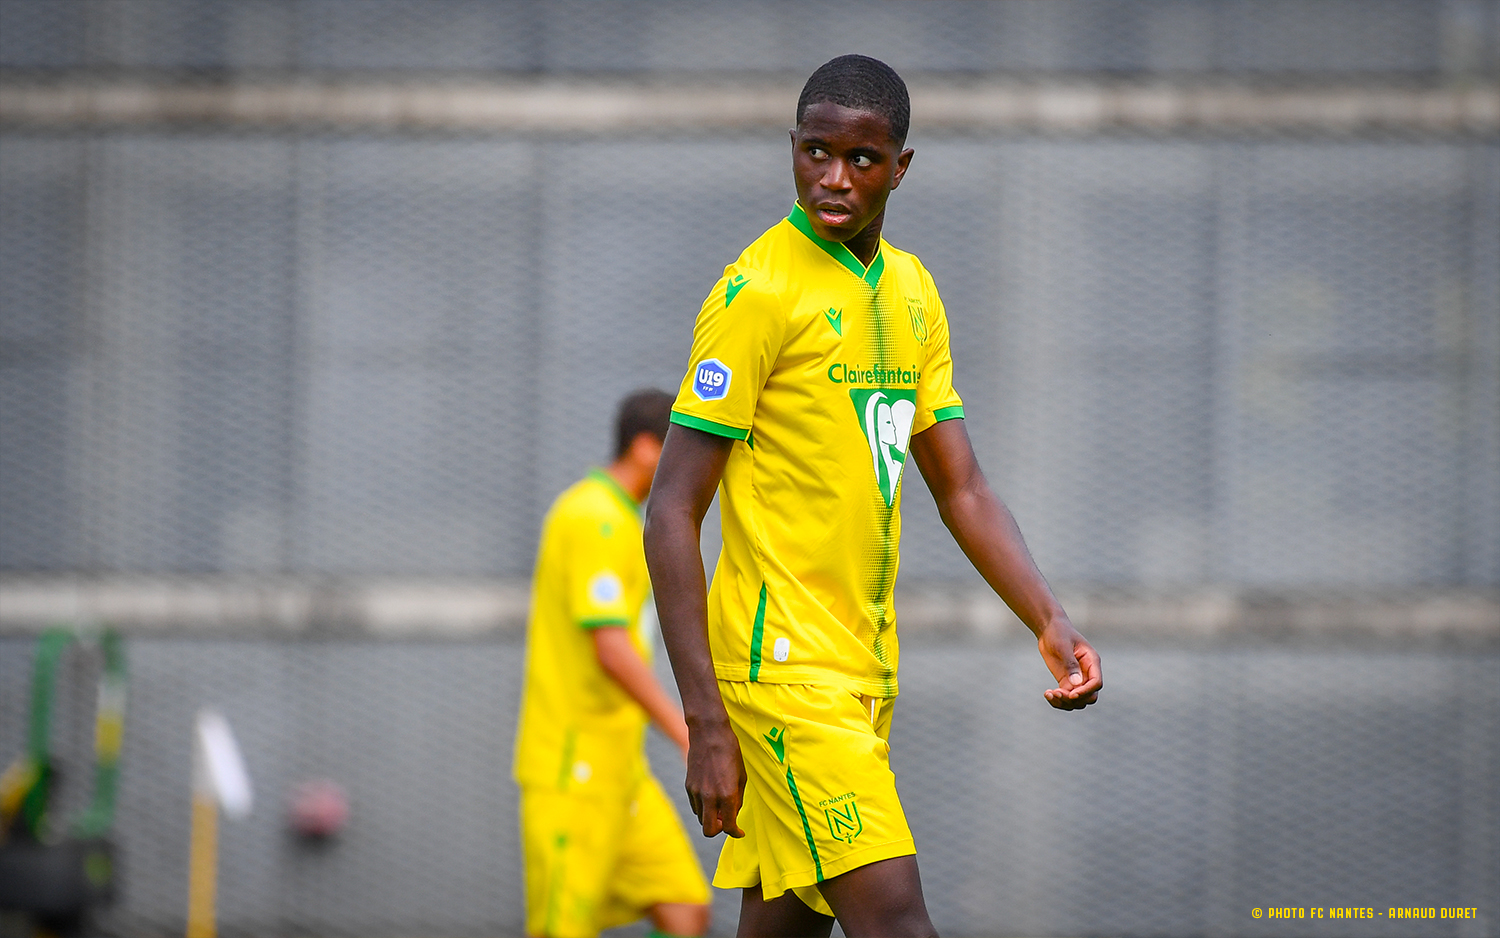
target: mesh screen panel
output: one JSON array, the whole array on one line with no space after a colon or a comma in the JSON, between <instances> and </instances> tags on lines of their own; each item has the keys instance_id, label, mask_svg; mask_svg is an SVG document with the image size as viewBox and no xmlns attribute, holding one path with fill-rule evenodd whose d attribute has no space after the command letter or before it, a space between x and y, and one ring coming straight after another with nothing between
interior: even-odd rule
<instances>
[{"instance_id":1,"label":"mesh screen panel","mask_svg":"<svg viewBox=\"0 0 1500 938\"><path fill-rule=\"evenodd\" d=\"M114 134L64 137L10 133L0 143L5 285L3 407L7 483L0 493L0 565L15 570L525 576L541 512L566 482L606 457L613 402L638 385L677 386L698 304L725 264L790 206L782 145L762 138L556 141ZM1492 143L1402 140L1318 141L1047 140L915 138L920 157L892 204L888 239L924 257L945 293L971 436L1050 576L1071 583L1163 587L1227 584L1264 588L1495 585L1500 564L1496 380L1500 343L1492 257L1500 152ZM965 568L913 475L903 571L911 578L952 578Z\"/></svg>"},{"instance_id":2,"label":"mesh screen panel","mask_svg":"<svg viewBox=\"0 0 1500 938\"><path fill-rule=\"evenodd\" d=\"M860 49L912 72L1056 71L1122 74L1216 72L1255 76L1313 74L1408 78L1496 69L1497 27L1494 0L1368 0L1355 5L1334 0L1021 0L939 0L916 7L897 2L821 2L822 16L839 24L836 49L826 33L810 26L801 0L757 0L729 5L688 2L489 2L478 0L315 0L8 0L0 6L0 67L35 69L86 68L148 68L182 70L309 70L577 72L805 71L844 49Z\"/></svg>"},{"instance_id":3,"label":"mesh screen panel","mask_svg":"<svg viewBox=\"0 0 1500 938\"><path fill-rule=\"evenodd\" d=\"M918 847L926 897L937 928L951 934L1272 935L1492 935L1500 855L1493 781L1500 768L1500 698L1488 676L1500 662L1492 652L1310 647L1100 645L1110 670L1106 705L1082 715L1053 712L1041 699L1046 674L1029 643L915 644L907 649L892 737L892 764ZM523 650L519 642L240 641L136 638L129 643L132 684L118 822L125 890L102 924L121 934L156 934L180 928L186 897L192 717L205 703L220 707L234 726L256 788L252 818L220 824L220 916L225 934L518 934L521 927L521 870L510 759ZM350 794L350 824L336 842L308 847L286 829L287 798L296 781L335 778ZM1250 917L1256 907L1480 907L1484 918L1466 921L1277 921ZM66 805L79 804L89 702L87 664L72 667L57 736L64 759ZM0 638L0 752L20 748L28 642ZM669 743L653 733L650 750L655 770L685 816L681 762ZM716 934L733 934L738 893L716 890ZM719 842L694 838L708 870Z\"/></svg>"},{"instance_id":4,"label":"mesh screen panel","mask_svg":"<svg viewBox=\"0 0 1500 938\"><path fill-rule=\"evenodd\" d=\"M608 453L613 404L639 385L677 387L699 304L726 264L792 205L782 133L480 134L94 125L52 132L13 122L0 126L0 573L280 578L525 578L550 499ZM912 171L892 200L885 235L932 270L946 302L968 433L1050 580L1073 590L1328 597L1500 588L1500 154L1494 135L1369 133L926 131L914 114ZM946 934L1494 936L1500 911L1500 705L1494 645L1100 642L1110 675L1104 706L1068 716L1045 708L1043 672L1029 643L908 637L892 752L935 924ZM484 2L477 0L3 0L0 10L0 82L548 80L676 82L802 77L830 54L857 49L887 59L913 81L957 87L975 77L1275 88L1462 88L1500 76L1500 4L1491 0L1074 0L900 3ZM515 935L522 929L520 853L509 765L523 654L517 638L374 641L317 620L310 636L177 634L128 640L132 678L118 822L124 889L101 929L128 937L179 931L186 908L190 732L197 707L220 706L240 736L259 801L250 821L221 826L220 925L226 935ZM957 597L980 582L939 521L919 472L907 474L902 583ZM67 659L56 723L64 815L86 804L95 656ZM353 815L340 840L311 848L286 832L286 800L294 783L321 775L347 787ZM0 634L0 763L24 747L32 642ZM1479 920L1256 920L1252 908L1480 906ZM654 734L649 752L670 796L681 791L676 751ZM738 895L717 893L714 933L732 934ZM839 23L839 49L808 20ZM718 844L694 839L709 870Z\"/></svg>"}]
</instances>

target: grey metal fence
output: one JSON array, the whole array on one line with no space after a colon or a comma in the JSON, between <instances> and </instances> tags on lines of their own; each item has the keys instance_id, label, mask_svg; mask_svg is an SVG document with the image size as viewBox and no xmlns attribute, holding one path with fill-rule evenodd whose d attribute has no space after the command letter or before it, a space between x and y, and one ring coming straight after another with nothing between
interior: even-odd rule
<instances>
[{"instance_id":1,"label":"grey metal fence","mask_svg":"<svg viewBox=\"0 0 1500 938\"><path fill-rule=\"evenodd\" d=\"M917 842L925 892L936 925L947 935L1493 936L1500 903L1500 806L1493 783L1500 769L1500 695L1491 676L1500 661L1492 649L1259 644L1172 646L1101 641L1110 674L1106 704L1080 715L1052 712L1041 699L1046 674L1029 642L917 643L905 650L891 762ZM130 641L132 682L117 830L122 847L122 902L101 921L108 931L128 935L165 934L180 928L186 906L192 717L205 702L222 708L239 737L259 801L249 821L221 825L220 922L225 934L287 935L520 934L523 917L515 790L508 773L523 656L519 642L241 641L184 638ZM350 793L350 822L338 841L309 848L287 830L287 799L296 781L331 776ZM0 638L0 753L18 750L24 735L26 642ZM61 722L65 778L82 779L87 713ZM1370 920L1256 919L1254 909L1374 908ZM652 734L652 764L670 795L681 791L682 765L671 745ZM1476 919L1389 920L1392 908L1479 908ZM715 934L733 934L738 892L716 891ZM719 843L696 838L706 869L712 869Z\"/></svg>"},{"instance_id":2,"label":"grey metal fence","mask_svg":"<svg viewBox=\"0 0 1500 938\"><path fill-rule=\"evenodd\" d=\"M1147 74L1212 72L1263 76L1312 75L1409 77L1494 72L1499 41L1493 0L1206 0L935 0L916 7L892 1L822 3L821 23L837 22L837 33L812 27L804 0L756 0L732 5L671 0L599 3L584 0L115 0L8 0L0 6L0 67L20 69L170 69L198 72L335 71L680 72L802 72L840 51L862 49L912 71L966 73L997 71Z\"/></svg>"},{"instance_id":3,"label":"grey metal fence","mask_svg":"<svg viewBox=\"0 0 1500 938\"><path fill-rule=\"evenodd\" d=\"M0 574L226 575L235 579L525 577L546 504L607 449L611 405L634 386L678 384L697 306L726 263L791 206L785 136L754 127L577 133L81 120L44 123L0 119ZM912 122L917 161L890 205L888 240L924 258L946 299L970 435L1051 580L1082 592L1358 595L1500 587L1500 142L1460 120L1369 130L1202 125L1061 132L946 120L925 130L920 109ZM908 644L893 744L935 921L947 934L1495 935L1500 914L1495 644L1100 642L1110 669L1107 706L1070 716L1046 710L1034 650L960 628ZM1490 0L902 3L512 3L363 0L5 0L0 3L0 88L246 88L491 79L542 84L794 80L835 52L866 50L932 88L993 79L1144 88L1492 90L1500 70L1500 4ZM439 641L193 635L189 622L173 637L131 637L132 686L119 822L126 888L105 927L132 937L177 930L185 910L189 719L201 703L220 704L241 736L262 801L250 823L223 828L221 919L226 934L509 934L520 930L519 852L508 763L521 656L513 635ZM916 473L907 478L902 578L944 592L971 576ZM354 812L345 838L314 852L287 836L282 815L288 785L329 774L350 788ZM1481 906L1481 919L1393 921L1254 919L1254 908ZM0 635L0 760L21 747L30 645ZM80 703L66 701L61 730L75 764L88 732ZM806 27L810 9L842 24L838 49ZM655 740L654 764L674 792L676 758ZM736 899L719 895L716 931L730 933Z\"/></svg>"},{"instance_id":4,"label":"grey metal fence","mask_svg":"<svg viewBox=\"0 0 1500 938\"><path fill-rule=\"evenodd\" d=\"M774 139L542 140L247 137L200 133L7 134L0 141L0 268L5 269L0 568L22 571L525 575L541 511L567 481L604 457L612 404L632 386L678 383L698 304L724 265L791 206L784 147ZM946 297L971 435L1050 576L1084 584L1394 587L1500 584L1500 295L1494 261L1500 220L1500 148L1492 141L917 138L914 168L891 206L888 239L926 259ZM906 576L941 578L962 567L915 477L908 489Z\"/></svg>"}]
</instances>

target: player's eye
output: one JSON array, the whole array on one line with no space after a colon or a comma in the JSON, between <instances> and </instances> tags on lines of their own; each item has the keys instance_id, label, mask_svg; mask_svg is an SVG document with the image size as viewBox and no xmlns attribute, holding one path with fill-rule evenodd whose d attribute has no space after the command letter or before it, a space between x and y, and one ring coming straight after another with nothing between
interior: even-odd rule
<instances>
[{"instance_id":1,"label":"player's eye","mask_svg":"<svg viewBox=\"0 0 1500 938\"><path fill-rule=\"evenodd\" d=\"M818 159L826 158L827 154L822 148L814 146L815 147L810 147L808 151L811 157Z\"/></svg>"},{"instance_id":2,"label":"player's eye","mask_svg":"<svg viewBox=\"0 0 1500 938\"><path fill-rule=\"evenodd\" d=\"M865 155L857 155L850 160L852 164L859 168L866 168L874 164L869 156Z\"/></svg>"}]
</instances>

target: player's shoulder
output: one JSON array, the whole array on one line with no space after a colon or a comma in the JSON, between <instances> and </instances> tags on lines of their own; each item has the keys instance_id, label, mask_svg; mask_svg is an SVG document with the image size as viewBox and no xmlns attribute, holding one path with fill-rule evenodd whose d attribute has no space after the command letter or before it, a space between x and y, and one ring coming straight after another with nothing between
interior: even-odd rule
<instances>
[{"instance_id":1,"label":"player's shoulder","mask_svg":"<svg viewBox=\"0 0 1500 938\"><path fill-rule=\"evenodd\" d=\"M603 473L596 469L563 491L554 502L549 512L549 522L553 527L568 528L591 528L605 523L626 521L635 516L623 502L623 494L612 491L610 481L601 477Z\"/></svg>"},{"instance_id":2,"label":"player's shoulder","mask_svg":"<svg viewBox=\"0 0 1500 938\"><path fill-rule=\"evenodd\" d=\"M917 290L936 295L937 289L934 278L916 254L898 248L883 240L881 250L888 273L892 273L905 284L909 284L911 289Z\"/></svg>"},{"instance_id":3,"label":"player's shoulder","mask_svg":"<svg viewBox=\"0 0 1500 938\"><path fill-rule=\"evenodd\" d=\"M931 277L925 266L916 254L896 247L882 238L881 249L887 269L895 269L905 272L909 272L930 281Z\"/></svg>"},{"instance_id":4,"label":"player's shoulder","mask_svg":"<svg viewBox=\"0 0 1500 938\"><path fill-rule=\"evenodd\" d=\"M748 245L732 263L727 265L708 302L726 309L776 304L785 293L792 273L793 243L788 235L796 231L783 219Z\"/></svg>"}]
</instances>

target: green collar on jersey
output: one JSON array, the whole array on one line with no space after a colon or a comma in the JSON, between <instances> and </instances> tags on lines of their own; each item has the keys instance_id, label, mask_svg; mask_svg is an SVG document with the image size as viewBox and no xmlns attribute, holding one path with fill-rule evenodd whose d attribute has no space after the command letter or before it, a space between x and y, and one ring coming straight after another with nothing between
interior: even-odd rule
<instances>
[{"instance_id":1,"label":"green collar on jersey","mask_svg":"<svg viewBox=\"0 0 1500 938\"><path fill-rule=\"evenodd\" d=\"M885 265L883 253L878 247L876 255L868 268L857 259L845 244L826 240L817 235L800 203L795 203L787 220L827 254L867 284L872 290L877 287Z\"/></svg>"},{"instance_id":2,"label":"green collar on jersey","mask_svg":"<svg viewBox=\"0 0 1500 938\"><path fill-rule=\"evenodd\" d=\"M632 514L640 514L641 506L615 479L602 469L594 468L589 471L588 477L602 483Z\"/></svg>"}]
</instances>

